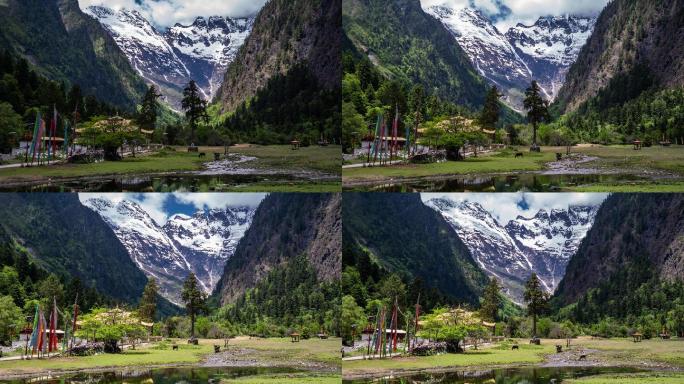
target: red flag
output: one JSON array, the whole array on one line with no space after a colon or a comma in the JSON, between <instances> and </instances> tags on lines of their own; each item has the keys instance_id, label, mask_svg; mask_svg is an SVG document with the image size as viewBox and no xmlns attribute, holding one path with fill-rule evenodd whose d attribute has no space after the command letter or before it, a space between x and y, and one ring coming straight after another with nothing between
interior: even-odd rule
<instances>
[{"instance_id":1,"label":"red flag","mask_svg":"<svg viewBox=\"0 0 684 384\"><path fill-rule=\"evenodd\" d=\"M52 140L52 153L53 157L56 157L55 146L56 148L56 141L55 143L57 128L57 119L58 115L57 113L56 106L53 105L53 111L52 134L51 132Z\"/></svg>"},{"instance_id":2,"label":"red flag","mask_svg":"<svg viewBox=\"0 0 684 384\"><path fill-rule=\"evenodd\" d=\"M57 342L56 329L58 313L57 312L56 298L53 297L53 308L52 312L50 316L50 324L48 350L48 352L57 351Z\"/></svg>"}]
</instances>

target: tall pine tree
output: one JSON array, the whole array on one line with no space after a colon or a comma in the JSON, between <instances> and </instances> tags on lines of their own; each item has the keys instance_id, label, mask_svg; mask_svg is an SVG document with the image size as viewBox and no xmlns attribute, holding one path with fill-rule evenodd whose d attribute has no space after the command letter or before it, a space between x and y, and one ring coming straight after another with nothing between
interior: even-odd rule
<instances>
[{"instance_id":1,"label":"tall pine tree","mask_svg":"<svg viewBox=\"0 0 684 384\"><path fill-rule=\"evenodd\" d=\"M537 144L537 128L539 123L550 120L550 116L548 110L549 105L547 100L543 99L541 95L541 89L536 81L532 81L531 86L525 91L524 107L528 112L527 116L529 121L533 126L533 139L532 150L539 151L539 148Z\"/></svg>"},{"instance_id":2,"label":"tall pine tree","mask_svg":"<svg viewBox=\"0 0 684 384\"><path fill-rule=\"evenodd\" d=\"M500 294L500 286L498 281L496 278L492 277L484 292L482 304L480 309L480 313L483 319L489 321L497 321L497 313L502 301Z\"/></svg>"},{"instance_id":3,"label":"tall pine tree","mask_svg":"<svg viewBox=\"0 0 684 384\"><path fill-rule=\"evenodd\" d=\"M156 279L150 278L148 282L144 289L142 297L140 302L139 311L140 318L147 321L154 321L156 313L157 300L158 294L158 287Z\"/></svg>"},{"instance_id":4,"label":"tall pine tree","mask_svg":"<svg viewBox=\"0 0 684 384\"><path fill-rule=\"evenodd\" d=\"M491 129L495 129L497 123L499 119L500 109L499 98L502 96L496 86L492 86L487 93L484 104L479 117L480 124L485 128Z\"/></svg>"},{"instance_id":5,"label":"tall pine tree","mask_svg":"<svg viewBox=\"0 0 684 384\"><path fill-rule=\"evenodd\" d=\"M195 338L195 325L196 317L200 312L205 310L207 296L199 287L198 282L194 273L190 273L184 282L183 288L181 294L181 298L185 304L187 312L190 317L191 323L191 337Z\"/></svg>"},{"instance_id":6,"label":"tall pine tree","mask_svg":"<svg viewBox=\"0 0 684 384\"><path fill-rule=\"evenodd\" d=\"M547 310L548 306L549 294L542 289L540 281L535 273L532 274L525 284L524 300L527 305L528 314L533 317L533 325L532 336L536 338L537 332L537 316Z\"/></svg>"},{"instance_id":7,"label":"tall pine tree","mask_svg":"<svg viewBox=\"0 0 684 384\"><path fill-rule=\"evenodd\" d=\"M207 106L206 100L202 99L199 93L199 89L194 80L191 80L183 92L182 107L190 124L191 132L191 138L190 136L191 143L195 143L195 131L199 120L208 121L208 115L206 110Z\"/></svg>"},{"instance_id":8,"label":"tall pine tree","mask_svg":"<svg viewBox=\"0 0 684 384\"><path fill-rule=\"evenodd\" d=\"M157 90L155 86L151 85L144 96L142 101L140 110L138 114L137 120L141 128L144 128L150 130L155 130L156 122L159 110L159 105L158 100L161 95Z\"/></svg>"}]
</instances>

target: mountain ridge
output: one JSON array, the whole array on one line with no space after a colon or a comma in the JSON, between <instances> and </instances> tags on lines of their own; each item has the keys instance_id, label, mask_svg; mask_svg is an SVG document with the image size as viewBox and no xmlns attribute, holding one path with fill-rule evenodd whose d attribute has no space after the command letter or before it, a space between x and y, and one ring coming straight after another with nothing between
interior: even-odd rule
<instances>
[{"instance_id":1,"label":"mountain ridge","mask_svg":"<svg viewBox=\"0 0 684 384\"><path fill-rule=\"evenodd\" d=\"M255 96L257 91L265 87L270 79L278 75L286 75L290 69L298 65L304 65L314 75L321 87L330 90L340 88L341 66L339 56L341 19L340 14L341 0L269 0L255 17L252 31L238 51L235 59L227 68L222 84L213 101L220 104L222 113L232 112L240 105Z\"/></svg>"},{"instance_id":2,"label":"mountain ridge","mask_svg":"<svg viewBox=\"0 0 684 384\"><path fill-rule=\"evenodd\" d=\"M598 17L594 32L578 55L577 61L570 68L557 102L562 112L573 112L586 102L598 95L599 91L609 86L611 80L641 67L646 68L655 79L653 86L659 88L675 87L684 85L684 19L684 3L678 0L664 0L656 2L644 0L614 0L607 5Z\"/></svg>"},{"instance_id":3,"label":"mountain ridge","mask_svg":"<svg viewBox=\"0 0 684 384\"><path fill-rule=\"evenodd\" d=\"M236 55L238 50L251 30L254 18L248 17L233 18L220 16L198 17L189 26L177 23L161 32L136 10L121 9L117 11L103 6L90 6L84 11L101 23L127 57L136 72L148 82L157 86L168 103L176 110L180 110L183 89L190 80L195 80L204 98L209 100L213 98L221 85L225 71Z\"/></svg>"},{"instance_id":4,"label":"mountain ridge","mask_svg":"<svg viewBox=\"0 0 684 384\"><path fill-rule=\"evenodd\" d=\"M547 99L551 101L556 97L569 67L574 61L592 30L596 18L575 16L543 16L530 26L520 23L504 32L499 31L490 18L477 9L467 7L458 9L451 8L445 5L429 6L425 11L438 20L450 31L456 41L464 50L479 73L503 92L503 101L514 110L522 112L524 92L532 80L537 80Z\"/></svg>"},{"instance_id":5,"label":"mountain ridge","mask_svg":"<svg viewBox=\"0 0 684 384\"><path fill-rule=\"evenodd\" d=\"M183 215L174 215L163 225L159 225L144 209L134 202L126 200L115 203L105 198L93 198L85 201L84 205L100 215L111 228L126 249L129 256L146 275L157 279L161 295L176 305L181 305L180 292L183 281L190 272L195 273L201 288L207 293L211 293L221 277L225 263L232 256L239 241L249 226L254 213L254 207L230 207L197 212L191 216Z\"/></svg>"},{"instance_id":6,"label":"mountain ridge","mask_svg":"<svg viewBox=\"0 0 684 384\"><path fill-rule=\"evenodd\" d=\"M424 203L441 214L470 250L479 266L490 275L500 280L505 294L520 306L523 302L524 283L532 272L536 273L540 279L543 288L549 293L553 293L564 274L566 265L579 246L581 240L591 226L598 206L571 206L567 209L539 210L533 217L518 217L502 224L488 211L477 202L458 202L445 198L433 198Z\"/></svg>"},{"instance_id":7,"label":"mountain ridge","mask_svg":"<svg viewBox=\"0 0 684 384\"><path fill-rule=\"evenodd\" d=\"M273 270L304 254L315 271L319 281L330 281L339 279L341 275L341 231L342 227L341 214L341 194L293 193L295 194L269 194L262 202L255 212L252 224L236 247L234 255L226 262L222 276L215 289L212 296L222 305L230 304L241 296L246 289L252 288Z\"/></svg>"},{"instance_id":8,"label":"mountain ridge","mask_svg":"<svg viewBox=\"0 0 684 384\"><path fill-rule=\"evenodd\" d=\"M79 85L85 95L91 95L129 112L134 109L133 105L140 100L145 90L144 82L131 67L123 53L102 26L81 11L77 0L6 0L0 4L0 23L4 24L0 32L0 45L14 51L24 57L43 75L53 80Z\"/></svg>"}]
</instances>

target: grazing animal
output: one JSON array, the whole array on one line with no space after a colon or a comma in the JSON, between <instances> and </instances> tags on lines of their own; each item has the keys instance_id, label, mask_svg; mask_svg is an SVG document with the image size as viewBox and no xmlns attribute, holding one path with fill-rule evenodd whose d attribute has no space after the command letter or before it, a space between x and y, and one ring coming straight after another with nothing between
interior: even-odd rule
<instances>
[{"instance_id":1,"label":"grazing animal","mask_svg":"<svg viewBox=\"0 0 684 384\"><path fill-rule=\"evenodd\" d=\"M556 153L556 160L558 161L562 160L562 155L563 157L562 153Z\"/></svg>"},{"instance_id":2,"label":"grazing animal","mask_svg":"<svg viewBox=\"0 0 684 384\"><path fill-rule=\"evenodd\" d=\"M203 158L206 157L206 153L199 153L199 158Z\"/></svg>"},{"instance_id":3,"label":"grazing animal","mask_svg":"<svg viewBox=\"0 0 684 384\"><path fill-rule=\"evenodd\" d=\"M586 354L583 354L581 355L580 355L578 360L580 361L585 360L585 362L587 357Z\"/></svg>"},{"instance_id":4,"label":"grazing animal","mask_svg":"<svg viewBox=\"0 0 684 384\"><path fill-rule=\"evenodd\" d=\"M222 348L218 345L214 345L213 348L214 346L214 353L220 353L220 348Z\"/></svg>"},{"instance_id":5,"label":"grazing animal","mask_svg":"<svg viewBox=\"0 0 684 384\"><path fill-rule=\"evenodd\" d=\"M178 345L172 345L172 350L178 350Z\"/></svg>"},{"instance_id":6,"label":"grazing animal","mask_svg":"<svg viewBox=\"0 0 684 384\"><path fill-rule=\"evenodd\" d=\"M519 350L519 346L517 345L512 345L512 350Z\"/></svg>"},{"instance_id":7,"label":"grazing animal","mask_svg":"<svg viewBox=\"0 0 684 384\"><path fill-rule=\"evenodd\" d=\"M520 157L521 158L523 157L523 153L521 152L516 152L514 157L516 158Z\"/></svg>"}]
</instances>

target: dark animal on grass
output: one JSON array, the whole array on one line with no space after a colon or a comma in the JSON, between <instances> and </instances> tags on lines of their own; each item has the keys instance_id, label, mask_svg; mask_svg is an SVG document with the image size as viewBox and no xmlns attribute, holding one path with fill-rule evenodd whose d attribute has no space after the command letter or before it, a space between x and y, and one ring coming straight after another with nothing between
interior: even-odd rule
<instances>
[{"instance_id":1,"label":"dark animal on grass","mask_svg":"<svg viewBox=\"0 0 684 384\"><path fill-rule=\"evenodd\" d=\"M172 350L178 350L178 348L179 350L178 345L172 345Z\"/></svg>"},{"instance_id":2,"label":"dark animal on grass","mask_svg":"<svg viewBox=\"0 0 684 384\"><path fill-rule=\"evenodd\" d=\"M518 157L522 158L523 157L523 153L521 152L516 152L514 157L516 158L520 158Z\"/></svg>"},{"instance_id":3,"label":"dark animal on grass","mask_svg":"<svg viewBox=\"0 0 684 384\"><path fill-rule=\"evenodd\" d=\"M583 354L581 355L580 355L578 360L580 361L585 360L585 362L587 357L586 354Z\"/></svg>"},{"instance_id":4,"label":"dark animal on grass","mask_svg":"<svg viewBox=\"0 0 684 384\"><path fill-rule=\"evenodd\" d=\"M563 157L562 153L556 153L556 160L558 161L562 160L562 155Z\"/></svg>"},{"instance_id":5,"label":"dark animal on grass","mask_svg":"<svg viewBox=\"0 0 684 384\"><path fill-rule=\"evenodd\" d=\"M519 350L519 346L517 345L512 345L512 350Z\"/></svg>"},{"instance_id":6,"label":"dark animal on grass","mask_svg":"<svg viewBox=\"0 0 684 384\"><path fill-rule=\"evenodd\" d=\"M204 158L206 157L206 153L199 153L199 158Z\"/></svg>"}]
</instances>

